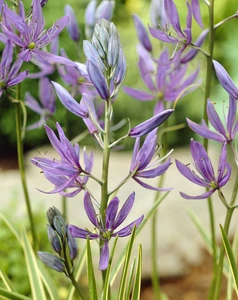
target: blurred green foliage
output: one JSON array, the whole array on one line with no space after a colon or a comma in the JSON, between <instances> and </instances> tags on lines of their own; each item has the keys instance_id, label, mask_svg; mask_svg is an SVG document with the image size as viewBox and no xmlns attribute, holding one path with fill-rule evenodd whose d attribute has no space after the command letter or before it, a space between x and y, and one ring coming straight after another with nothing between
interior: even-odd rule
<instances>
[{"instance_id":1,"label":"blurred green foliage","mask_svg":"<svg viewBox=\"0 0 238 300\"><path fill-rule=\"evenodd\" d=\"M113 21L116 25L120 34L124 51L126 56L128 67L127 77L124 84L132 87L144 89L144 85L140 77L137 65L137 56L136 49L137 39L131 16L134 11L141 17L145 24L150 24L149 14L150 0L116 0L116 5L115 14ZM234 60L237 60L237 51L238 41L236 37L238 33L237 19L233 19L217 30L216 35L216 45L214 54L214 58L223 64L234 80L238 83L238 63L234 64ZM202 82L201 88L179 100L176 107L176 112L169 120L169 125L185 123L186 116L197 122L201 121L204 103L205 65L205 58L199 53L196 61L191 64L194 69L198 62L201 70L200 75ZM123 118L129 117L133 126L152 116L153 109L155 102L141 102L130 97L121 91L114 105L114 122L117 123ZM0 100L0 139L1 143L0 156L6 151L10 153L15 151L15 125L13 104L11 103L3 96ZM89 1L81 1L71 0L65 1L49 0L47 4L43 9L47 29L59 18L64 14L64 5L69 4L74 8L81 31L80 49L85 38L84 33L84 15L85 9ZM226 1L216 0L215 11L215 23L235 13L237 9L237 0L229 0L229 6ZM43 128L26 132L25 143L26 149L39 146L40 144L48 142ZM177 133L169 133L169 142L170 146L182 145L188 143L193 134L187 127ZM74 43L69 38L65 28L60 36L60 47L64 47L65 51L72 60L78 60ZM68 127L70 128L70 139L86 129L83 121L69 113ZM24 99L24 95L26 91L30 91L37 100L38 96L38 80L26 79L21 86L21 98ZM218 86L216 78L214 79L211 99L214 101L222 101L221 97L227 99L226 93ZM57 105L55 117L64 127L65 114L65 110L60 102L57 99ZM175 0L178 8L181 19L182 29L186 21L186 16L185 1ZM207 7L201 0L201 8L205 27L208 27ZM28 125L33 123L39 118L27 108L28 116ZM200 32L200 28L193 21L193 29L194 41ZM153 39L153 43L158 55L161 46L159 41ZM116 133L116 137L118 137L126 132L126 125ZM132 146L133 139L127 139L125 147L128 148ZM82 50L81 49L79 55L81 63L85 61L85 57ZM23 2L27 10L29 10L31 1L27 0ZM62 83L55 72L50 78ZM37 71L37 67L27 64L30 71ZM86 143L91 143L92 139L87 138ZM54 127L52 120L49 125ZM205 43L205 49L208 47Z\"/></svg>"}]
</instances>

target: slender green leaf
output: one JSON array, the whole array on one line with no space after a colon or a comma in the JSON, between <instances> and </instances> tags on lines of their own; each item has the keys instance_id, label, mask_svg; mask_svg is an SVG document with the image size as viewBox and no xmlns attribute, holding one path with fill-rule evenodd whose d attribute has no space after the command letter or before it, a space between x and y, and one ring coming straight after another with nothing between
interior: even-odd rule
<instances>
[{"instance_id":1,"label":"slender green leaf","mask_svg":"<svg viewBox=\"0 0 238 300\"><path fill-rule=\"evenodd\" d=\"M118 235L115 239L112 249L109 261L109 264L106 272L106 276L105 278L103 291L102 298L103 300L107 300L109 299L110 283L110 276L112 263L116 247L118 239Z\"/></svg>"},{"instance_id":2,"label":"slender green leaf","mask_svg":"<svg viewBox=\"0 0 238 300\"><path fill-rule=\"evenodd\" d=\"M75 275L75 279L78 283L79 279L79 278L84 267L86 259L86 245L80 257L78 258L77 263L74 270ZM76 288L72 285L71 285L67 299L68 300L72 300L74 295L75 289Z\"/></svg>"},{"instance_id":3,"label":"slender green leaf","mask_svg":"<svg viewBox=\"0 0 238 300\"><path fill-rule=\"evenodd\" d=\"M0 217L4 222L16 238L20 244L21 245L22 245L22 241L14 226L15 225L12 225L4 215L0 212Z\"/></svg>"},{"instance_id":4,"label":"slender green leaf","mask_svg":"<svg viewBox=\"0 0 238 300\"><path fill-rule=\"evenodd\" d=\"M229 269L229 270L227 278L228 282L227 283L227 294L226 299L228 300L232 300L232 295L234 287L235 289L233 282L232 274L230 268ZM238 244L238 225L237 227L234 236L232 246L233 253L235 254L236 262L237 263Z\"/></svg>"},{"instance_id":5,"label":"slender green leaf","mask_svg":"<svg viewBox=\"0 0 238 300\"><path fill-rule=\"evenodd\" d=\"M193 212L191 208L190 207L187 211L194 225L200 234L202 238L209 253L212 255L213 252L212 245L211 237L208 230L207 229L202 223L198 216Z\"/></svg>"},{"instance_id":6,"label":"slender green leaf","mask_svg":"<svg viewBox=\"0 0 238 300\"><path fill-rule=\"evenodd\" d=\"M130 295L133 287L134 276L136 263L136 259L137 258L133 259L131 268L128 278L129 276L126 292L125 299L130 299Z\"/></svg>"},{"instance_id":7,"label":"slender green leaf","mask_svg":"<svg viewBox=\"0 0 238 300\"><path fill-rule=\"evenodd\" d=\"M5 286L7 290L12 291L15 289L12 287L12 284L7 276L4 271L0 269L0 278L2 279L3 283Z\"/></svg>"},{"instance_id":8,"label":"slender green leaf","mask_svg":"<svg viewBox=\"0 0 238 300\"><path fill-rule=\"evenodd\" d=\"M38 267L40 276L43 283L49 295L50 299L54 300L58 300L59 298L56 286L44 264L39 260L37 260Z\"/></svg>"},{"instance_id":9,"label":"slender green leaf","mask_svg":"<svg viewBox=\"0 0 238 300\"><path fill-rule=\"evenodd\" d=\"M230 266L231 269L234 282L237 295L238 297L238 271L234 254L230 243L228 239L227 235L224 230L222 226L220 224L220 226L222 237L223 242L224 246L227 256Z\"/></svg>"},{"instance_id":10,"label":"slender green leaf","mask_svg":"<svg viewBox=\"0 0 238 300\"><path fill-rule=\"evenodd\" d=\"M33 299L36 300L47 300L46 297L40 275L39 269L37 264L36 257L34 253L25 229L23 229L22 232L23 244L23 248L25 256L26 263L29 277L32 294Z\"/></svg>"},{"instance_id":11,"label":"slender green leaf","mask_svg":"<svg viewBox=\"0 0 238 300\"><path fill-rule=\"evenodd\" d=\"M3 299L16 300L31 300L31 298L27 297L16 292L10 291L6 289L0 287L0 296L2 296L5 298Z\"/></svg>"},{"instance_id":12,"label":"slender green leaf","mask_svg":"<svg viewBox=\"0 0 238 300\"><path fill-rule=\"evenodd\" d=\"M153 214L154 212L157 208L167 196L170 192L171 191L168 191L160 198L155 202L149 211L145 216L143 220L139 226L136 231L136 236L138 235L147 223L150 218ZM124 259L125 253L127 248L125 247L121 252L121 253L114 268L111 273L112 273L111 280L111 285L112 285L120 269Z\"/></svg>"},{"instance_id":13,"label":"slender green leaf","mask_svg":"<svg viewBox=\"0 0 238 300\"><path fill-rule=\"evenodd\" d=\"M122 271L121 279L119 289L118 296L117 300L125 299L126 290L127 276L130 260L132 250L135 238L136 227L134 226L133 230L130 237L127 247L126 253L124 259L124 263Z\"/></svg>"},{"instance_id":14,"label":"slender green leaf","mask_svg":"<svg viewBox=\"0 0 238 300\"><path fill-rule=\"evenodd\" d=\"M142 268L142 247L143 246L139 245L138 254L138 258L136 271L135 276L135 281L132 294L131 300L139 300L140 298L141 286Z\"/></svg>"},{"instance_id":15,"label":"slender green leaf","mask_svg":"<svg viewBox=\"0 0 238 300\"><path fill-rule=\"evenodd\" d=\"M90 300L96 300L98 299L97 294L97 290L95 277L93 263L92 258L91 247L89 238L87 238L87 268L89 291Z\"/></svg>"}]
</instances>

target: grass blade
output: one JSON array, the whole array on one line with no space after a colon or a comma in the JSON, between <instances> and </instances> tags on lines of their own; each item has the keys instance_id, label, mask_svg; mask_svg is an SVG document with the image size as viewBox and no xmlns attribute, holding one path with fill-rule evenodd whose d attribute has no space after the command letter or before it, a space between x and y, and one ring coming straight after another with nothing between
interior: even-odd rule
<instances>
[{"instance_id":1,"label":"grass blade","mask_svg":"<svg viewBox=\"0 0 238 300\"><path fill-rule=\"evenodd\" d=\"M234 282L235 286L235 289L238 297L238 271L234 254L230 243L228 239L227 235L224 230L222 226L220 225L221 232L222 236L222 239L227 256L229 264L231 269Z\"/></svg>"},{"instance_id":2,"label":"grass blade","mask_svg":"<svg viewBox=\"0 0 238 300\"><path fill-rule=\"evenodd\" d=\"M0 296L2 296L5 298L3 299L18 300L32 300L31 298L27 297L16 292L10 291L6 289L0 287Z\"/></svg>"},{"instance_id":3,"label":"grass blade","mask_svg":"<svg viewBox=\"0 0 238 300\"><path fill-rule=\"evenodd\" d=\"M0 270L0 278L2 279L3 283L8 291L12 291L14 290L10 281L6 274L5 274L3 270Z\"/></svg>"},{"instance_id":4,"label":"grass blade","mask_svg":"<svg viewBox=\"0 0 238 300\"><path fill-rule=\"evenodd\" d=\"M134 226L127 248L124 260L124 264L121 277L120 285L119 287L118 300L125 299L126 290L127 276L130 260L132 250L135 238L136 227Z\"/></svg>"},{"instance_id":5,"label":"grass blade","mask_svg":"<svg viewBox=\"0 0 238 300\"><path fill-rule=\"evenodd\" d=\"M90 300L96 300L98 299L97 294L97 290L95 277L93 264L92 257L90 241L87 237L87 267L88 281L88 285Z\"/></svg>"},{"instance_id":6,"label":"grass blade","mask_svg":"<svg viewBox=\"0 0 238 300\"><path fill-rule=\"evenodd\" d=\"M46 297L42 282L40 276L40 274L35 254L34 253L25 229L23 229L22 232L23 248L25 256L26 263L29 277L32 294L33 300L47 300Z\"/></svg>"},{"instance_id":7,"label":"grass blade","mask_svg":"<svg viewBox=\"0 0 238 300\"><path fill-rule=\"evenodd\" d=\"M129 275L129 279L128 281L126 294L125 299L130 299L130 295L133 287L134 276L135 268L136 258L134 258L132 263L131 270Z\"/></svg>"},{"instance_id":8,"label":"grass blade","mask_svg":"<svg viewBox=\"0 0 238 300\"><path fill-rule=\"evenodd\" d=\"M142 247L143 246L139 245L138 254L138 258L136 271L135 276L135 281L132 294L131 300L140 300L141 285L142 269Z\"/></svg>"}]
</instances>

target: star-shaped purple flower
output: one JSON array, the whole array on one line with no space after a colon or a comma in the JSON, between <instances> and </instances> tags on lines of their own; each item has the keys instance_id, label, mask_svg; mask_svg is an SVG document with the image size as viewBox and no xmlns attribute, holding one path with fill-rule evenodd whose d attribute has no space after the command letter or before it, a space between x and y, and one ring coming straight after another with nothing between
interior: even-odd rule
<instances>
[{"instance_id":1,"label":"star-shaped purple flower","mask_svg":"<svg viewBox=\"0 0 238 300\"><path fill-rule=\"evenodd\" d=\"M211 131L203 119L202 121L202 125L197 124L193 122L187 118L188 125L193 131L205 138L213 140L224 143L225 142L229 143L233 141L235 137L238 130L238 121L235 121L236 116L237 102L235 98L230 95L229 102L229 107L227 116L226 121L226 128L225 128L210 99L207 100L207 112L208 118L211 124L216 130L216 132Z\"/></svg>"},{"instance_id":2,"label":"star-shaped purple flower","mask_svg":"<svg viewBox=\"0 0 238 300\"><path fill-rule=\"evenodd\" d=\"M47 158L35 157L31 159L31 162L38 167L43 171L46 178L55 185L55 189L50 192L44 192L47 193L59 193L68 197L72 197L79 193L84 187L87 181L93 165L93 156L91 152L89 156L84 149L84 163L85 167L83 168L80 161L80 149L78 144L72 145L65 135L60 125L56 122L57 131L58 129L59 139L55 134L52 129L45 125L46 132L51 143L60 156L60 160ZM73 192L66 193L64 190L68 188L74 188Z\"/></svg>"},{"instance_id":3,"label":"star-shaped purple flower","mask_svg":"<svg viewBox=\"0 0 238 300\"><path fill-rule=\"evenodd\" d=\"M42 12L42 7L39 0L33 0L32 11L32 15L30 20L27 21L26 22L22 16L17 14L9 9L6 4L3 6L2 27L3 32L12 42L20 47L20 52L18 57L25 61L30 61L34 57L40 57L48 61L48 62L63 63L74 65L75 64L71 61L48 52L43 51L42 49L58 36L68 22L69 19L66 15L54 23L52 27L48 30L44 31L44 18ZM18 32L18 35L15 31L15 28Z\"/></svg>"},{"instance_id":4,"label":"star-shaped purple flower","mask_svg":"<svg viewBox=\"0 0 238 300\"><path fill-rule=\"evenodd\" d=\"M201 186L210 189L203 194L196 196L191 196L184 193L180 192L181 196L186 199L205 199L212 195L216 190L218 190L225 185L228 181L231 175L231 168L230 164L226 161L226 143L223 144L218 166L217 175L216 177L214 171L210 158L204 148L200 143L195 141L191 138L190 148L194 163L194 167L200 176L196 175L194 171L193 171L186 165L176 160L176 165L180 173L189 180L194 183Z\"/></svg>"},{"instance_id":5,"label":"star-shaped purple flower","mask_svg":"<svg viewBox=\"0 0 238 300\"><path fill-rule=\"evenodd\" d=\"M170 188L157 188L147 184L138 178L143 178L148 179L157 177L161 175L168 169L171 164L171 160L169 159L161 164L160 162L166 158L164 157L159 159L158 153L159 149L157 145L157 128L147 135L143 144L140 149L140 138L137 138L135 142L132 158L130 170L133 174L132 178L142 186L148 189L160 191L167 191L172 189Z\"/></svg>"},{"instance_id":6,"label":"star-shaped purple flower","mask_svg":"<svg viewBox=\"0 0 238 300\"><path fill-rule=\"evenodd\" d=\"M118 213L119 201L118 197L114 197L109 203L105 213L106 216L105 225L102 222L101 218L96 212L93 205L90 195L87 193L85 193L84 201L84 205L85 211L89 219L94 226L97 231L95 234L95 230L91 231L84 229L78 227L73 225L69 225L69 229L71 234L74 238L81 238L85 239L89 236L89 239L100 239L105 241L100 254L99 269L103 270L107 269L109 260L109 246L108 244L111 237L123 237L127 236L131 234L134 227L138 227L142 221L144 216L143 215L137 219L121 229L117 230L118 227L122 224L129 214L134 204L135 196L134 191L128 198L121 208Z\"/></svg>"}]
</instances>

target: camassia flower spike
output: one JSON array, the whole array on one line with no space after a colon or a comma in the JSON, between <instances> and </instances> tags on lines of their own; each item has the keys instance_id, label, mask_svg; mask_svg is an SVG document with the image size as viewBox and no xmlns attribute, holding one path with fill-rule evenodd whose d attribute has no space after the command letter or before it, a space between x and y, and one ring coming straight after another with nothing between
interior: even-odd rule
<instances>
[{"instance_id":1,"label":"camassia flower spike","mask_svg":"<svg viewBox=\"0 0 238 300\"><path fill-rule=\"evenodd\" d=\"M180 173L189 180L194 183L201 186L210 189L203 194L195 196L191 196L184 193L180 192L181 196L186 199L194 199L196 200L201 199L205 199L212 195L216 190L218 190L225 185L228 181L231 175L231 168L230 164L226 161L226 144L227 143L223 144L218 166L217 176L215 176L214 170L210 159L207 153L204 148L200 143L195 141L191 138L190 148L194 163L194 166L199 175L196 175L194 171L193 171L186 165L176 160L176 165Z\"/></svg>"}]
</instances>

